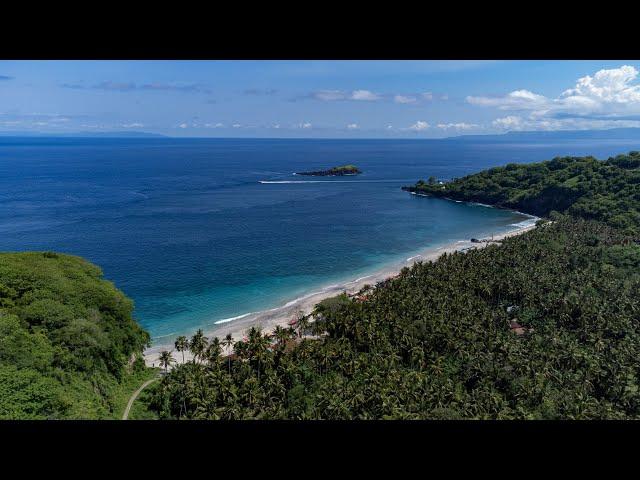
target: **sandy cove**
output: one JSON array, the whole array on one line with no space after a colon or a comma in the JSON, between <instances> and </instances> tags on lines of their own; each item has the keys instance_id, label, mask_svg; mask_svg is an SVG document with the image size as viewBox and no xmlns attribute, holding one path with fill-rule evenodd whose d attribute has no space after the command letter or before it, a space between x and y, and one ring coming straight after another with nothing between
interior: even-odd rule
<instances>
[{"instance_id":1,"label":"sandy cove","mask_svg":"<svg viewBox=\"0 0 640 480\"><path fill-rule=\"evenodd\" d=\"M402 268L409 267L419 261L435 261L445 253L452 253L456 251L466 251L471 248L483 248L490 243L474 243L469 240L462 240L439 247L432 247L417 255L411 257L403 262L358 279L335 286L331 286L288 303L281 307L246 315L226 323L220 324L211 330L205 331L205 335L209 338L217 337L222 340L229 332L235 341L242 339L246 331L253 326L260 327L263 332L271 332L278 325L286 327L299 311L309 314L318 302L324 299L345 292L349 294L358 293L366 284L374 285L391 277L397 276ZM160 343L151 347L144 352L145 361L148 366L158 366L158 355L163 350L174 350L173 344ZM493 236L493 240L500 240L507 237L518 235L535 228L535 224L502 234ZM182 353L173 351L173 357L177 362L182 362ZM185 361L191 359L190 352L184 352Z\"/></svg>"}]
</instances>

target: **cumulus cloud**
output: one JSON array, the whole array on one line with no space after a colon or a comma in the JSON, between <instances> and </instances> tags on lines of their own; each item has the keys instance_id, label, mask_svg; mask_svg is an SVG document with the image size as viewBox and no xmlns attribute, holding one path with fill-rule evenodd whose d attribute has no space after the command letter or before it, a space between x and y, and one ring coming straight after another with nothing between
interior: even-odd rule
<instances>
[{"instance_id":1,"label":"cumulus cloud","mask_svg":"<svg viewBox=\"0 0 640 480\"><path fill-rule=\"evenodd\" d=\"M416 123L409 127L409 130L418 131L422 131L427 129L431 126L425 121L417 121Z\"/></svg>"},{"instance_id":2,"label":"cumulus cloud","mask_svg":"<svg viewBox=\"0 0 640 480\"><path fill-rule=\"evenodd\" d=\"M337 90L322 90L315 92L313 92L309 95L313 98L324 101L328 101L343 100L347 98L345 92Z\"/></svg>"},{"instance_id":3,"label":"cumulus cloud","mask_svg":"<svg viewBox=\"0 0 640 480\"><path fill-rule=\"evenodd\" d=\"M579 79L575 88L566 90L561 96L566 99L569 98L573 99L580 98L617 103L636 103L640 102L640 84L631 85L638 75L638 71L632 66L625 65L617 69L600 70L592 77L588 75Z\"/></svg>"},{"instance_id":4,"label":"cumulus cloud","mask_svg":"<svg viewBox=\"0 0 640 480\"><path fill-rule=\"evenodd\" d=\"M521 129L524 123L522 118L518 116L505 116L507 117L498 118L493 121L492 125L496 128L507 130L517 130Z\"/></svg>"},{"instance_id":5,"label":"cumulus cloud","mask_svg":"<svg viewBox=\"0 0 640 480\"><path fill-rule=\"evenodd\" d=\"M308 129L312 128L312 124L308 122L300 124L302 125L299 126L304 129Z\"/></svg>"},{"instance_id":6,"label":"cumulus cloud","mask_svg":"<svg viewBox=\"0 0 640 480\"><path fill-rule=\"evenodd\" d=\"M178 125L179 128L184 129L188 128L188 124L186 123L182 123Z\"/></svg>"},{"instance_id":7,"label":"cumulus cloud","mask_svg":"<svg viewBox=\"0 0 640 480\"><path fill-rule=\"evenodd\" d=\"M206 128L224 128L224 124L219 122L217 123L205 123L204 126Z\"/></svg>"},{"instance_id":8,"label":"cumulus cloud","mask_svg":"<svg viewBox=\"0 0 640 480\"><path fill-rule=\"evenodd\" d=\"M502 110L509 110L521 113L496 119L493 125L498 128L560 129L565 128L607 128L603 126L628 126L640 118L640 85L637 81L639 72L635 67L627 65L612 69L602 69L591 75L587 75L578 79L574 87L565 90L556 98L549 98L524 89L514 91L502 96L491 97L469 96L466 99L469 104L485 107L492 107Z\"/></svg>"},{"instance_id":9,"label":"cumulus cloud","mask_svg":"<svg viewBox=\"0 0 640 480\"><path fill-rule=\"evenodd\" d=\"M316 100L327 101L341 101L345 100L362 101L376 101L382 99L381 95L372 92L368 90L355 90L350 92L339 90L320 90L311 93L307 96Z\"/></svg>"},{"instance_id":10,"label":"cumulus cloud","mask_svg":"<svg viewBox=\"0 0 640 480\"><path fill-rule=\"evenodd\" d=\"M375 101L380 99L380 96L370 91L366 90L356 90L351 93L350 99L354 100L363 101Z\"/></svg>"},{"instance_id":11,"label":"cumulus cloud","mask_svg":"<svg viewBox=\"0 0 640 480\"><path fill-rule=\"evenodd\" d=\"M477 126L479 125L470 123L461 122L459 123L443 123L437 124L437 128L445 130L451 129L458 130L466 130L475 128L479 127Z\"/></svg>"},{"instance_id":12,"label":"cumulus cloud","mask_svg":"<svg viewBox=\"0 0 640 480\"><path fill-rule=\"evenodd\" d=\"M543 108L548 104L549 100L545 97L523 89L514 91L504 96L500 97L467 96L466 101L473 105L488 107L496 107L502 110L517 110Z\"/></svg>"},{"instance_id":13,"label":"cumulus cloud","mask_svg":"<svg viewBox=\"0 0 640 480\"><path fill-rule=\"evenodd\" d=\"M413 103L417 102L417 98L412 96L399 95L395 95L394 98L394 102L402 104L406 104Z\"/></svg>"},{"instance_id":14,"label":"cumulus cloud","mask_svg":"<svg viewBox=\"0 0 640 480\"><path fill-rule=\"evenodd\" d=\"M636 128L640 127L640 120L596 119L573 117L569 118L546 118L524 117L511 115L504 117L495 119L492 123L493 127L501 130L508 131L547 130L579 130L602 129L621 127L625 128L630 127Z\"/></svg>"},{"instance_id":15,"label":"cumulus cloud","mask_svg":"<svg viewBox=\"0 0 640 480\"><path fill-rule=\"evenodd\" d=\"M28 128L46 126L58 128L70 128L73 124L73 120L87 118L83 115L77 115L71 116L59 114L36 113L27 113L23 114L17 113L0 113L0 125L5 126L15 126L20 125L21 127Z\"/></svg>"},{"instance_id":16,"label":"cumulus cloud","mask_svg":"<svg viewBox=\"0 0 640 480\"><path fill-rule=\"evenodd\" d=\"M359 128L358 124L354 123L347 125L347 129L352 130L358 129Z\"/></svg>"},{"instance_id":17,"label":"cumulus cloud","mask_svg":"<svg viewBox=\"0 0 640 480\"><path fill-rule=\"evenodd\" d=\"M291 99L294 101L311 98L316 100L327 101L391 101L401 104L408 104L431 101L435 98L433 93L429 92L421 93L378 93L368 90L360 89L351 91L339 90L330 90L327 89L315 91L303 96L298 97ZM441 98L446 99L446 95Z\"/></svg>"},{"instance_id":18,"label":"cumulus cloud","mask_svg":"<svg viewBox=\"0 0 640 480\"><path fill-rule=\"evenodd\" d=\"M122 124L122 127L127 128L140 128L144 127L144 124L135 122L131 123L125 124Z\"/></svg>"}]
</instances>

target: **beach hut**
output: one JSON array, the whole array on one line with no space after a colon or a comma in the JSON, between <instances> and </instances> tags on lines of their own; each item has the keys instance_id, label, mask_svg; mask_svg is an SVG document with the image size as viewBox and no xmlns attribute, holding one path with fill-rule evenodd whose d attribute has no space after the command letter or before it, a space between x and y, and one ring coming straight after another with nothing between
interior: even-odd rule
<instances>
[{"instance_id":1,"label":"beach hut","mask_svg":"<svg viewBox=\"0 0 640 480\"><path fill-rule=\"evenodd\" d=\"M527 333L527 328L524 327L514 320L510 320L510 330L517 335L522 335L526 333Z\"/></svg>"}]
</instances>

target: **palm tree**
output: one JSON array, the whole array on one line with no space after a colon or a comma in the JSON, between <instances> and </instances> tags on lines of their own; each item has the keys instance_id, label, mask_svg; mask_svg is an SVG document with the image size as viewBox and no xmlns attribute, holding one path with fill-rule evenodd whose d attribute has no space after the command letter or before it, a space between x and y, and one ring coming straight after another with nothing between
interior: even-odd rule
<instances>
[{"instance_id":1,"label":"palm tree","mask_svg":"<svg viewBox=\"0 0 640 480\"><path fill-rule=\"evenodd\" d=\"M189 343L186 337L187 336L179 336L176 340L174 345L176 350L182 353L182 363L184 363L184 353L189 347Z\"/></svg>"},{"instance_id":2,"label":"palm tree","mask_svg":"<svg viewBox=\"0 0 640 480\"><path fill-rule=\"evenodd\" d=\"M231 333L228 333L225 338L222 342L226 350L228 363L228 370L230 374L231 354L229 351L230 347L232 347L234 343Z\"/></svg>"},{"instance_id":3,"label":"palm tree","mask_svg":"<svg viewBox=\"0 0 640 480\"><path fill-rule=\"evenodd\" d=\"M202 358L207 348L208 343L208 339L204 335L202 330L198 328L198 331L192 337L189 346L189 348L193 354L194 358L194 364L197 360Z\"/></svg>"},{"instance_id":4,"label":"palm tree","mask_svg":"<svg viewBox=\"0 0 640 480\"><path fill-rule=\"evenodd\" d=\"M273 331L273 335L277 342L278 349L284 349L286 343L289 338L289 332L284 328L279 325L277 325Z\"/></svg>"},{"instance_id":5,"label":"palm tree","mask_svg":"<svg viewBox=\"0 0 640 480\"><path fill-rule=\"evenodd\" d=\"M222 352L221 344L218 337L214 337L208 346L206 352L206 356L210 364L215 365L217 362Z\"/></svg>"},{"instance_id":6,"label":"palm tree","mask_svg":"<svg viewBox=\"0 0 640 480\"><path fill-rule=\"evenodd\" d=\"M297 320L296 327L298 330L298 335L301 339L304 336L305 332L309 325L309 321L308 316L304 315L304 312L300 311L299 310Z\"/></svg>"},{"instance_id":7,"label":"palm tree","mask_svg":"<svg viewBox=\"0 0 640 480\"><path fill-rule=\"evenodd\" d=\"M160 353L159 358L160 366L164 367L165 371L166 374L168 370L168 368L174 361L173 357L171 352L165 350L161 352Z\"/></svg>"}]
</instances>

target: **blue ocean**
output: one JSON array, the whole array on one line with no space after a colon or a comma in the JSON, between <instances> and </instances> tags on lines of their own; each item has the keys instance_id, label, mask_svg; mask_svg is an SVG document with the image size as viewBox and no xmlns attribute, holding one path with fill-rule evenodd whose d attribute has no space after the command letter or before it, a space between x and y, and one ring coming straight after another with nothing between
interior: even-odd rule
<instances>
[{"instance_id":1,"label":"blue ocean","mask_svg":"<svg viewBox=\"0 0 640 480\"><path fill-rule=\"evenodd\" d=\"M593 155L601 159L636 148L638 144L621 142L498 143L464 140L342 140L37 138L0 138L0 251L52 250L84 257L102 267L105 276L135 301L135 317L157 342L201 327L209 330L217 323L243 314L276 307L324 286L351 280L431 247L462 239L507 231L528 218L514 212L411 195L399 188L430 176L449 179L510 162L533 162L561 155ZM318 170L344 164L355 164L365 173L355 177L304 177L293 175L295 171Z\"/></svg>"}]
</instances>

